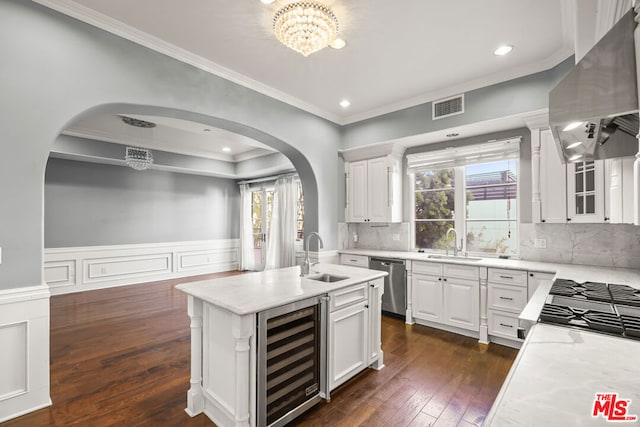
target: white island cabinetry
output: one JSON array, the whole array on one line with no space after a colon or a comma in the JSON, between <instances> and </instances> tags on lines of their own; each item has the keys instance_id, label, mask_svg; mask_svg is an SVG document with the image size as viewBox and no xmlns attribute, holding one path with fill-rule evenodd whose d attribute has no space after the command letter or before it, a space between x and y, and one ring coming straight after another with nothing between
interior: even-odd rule
<instances>
[{"instance_id":1,"label":"white island cabinetry","mask_svg":"<svg viewBox=\"0 0 640 427\"><path fill-rule=\"evenodd\" d=\"M203 412L219 426L255 426L259 424L259 386L258 375L260 363L258 343L260 313L275 310L308 299L317 298L322 315L320 322L326 333L320 333L320 396L328 399L330 390L370 366L379 370L383 365L383 356L380 345L380 301L384 272L354 267L324 264L314 266L315 273L347 277L341 281L329 283L299 277L300 267L294 267L177 285L177 288L188 294L188 314L191 319L191 375L186 411L191 417Z\"/></svg>"}]
</instances>

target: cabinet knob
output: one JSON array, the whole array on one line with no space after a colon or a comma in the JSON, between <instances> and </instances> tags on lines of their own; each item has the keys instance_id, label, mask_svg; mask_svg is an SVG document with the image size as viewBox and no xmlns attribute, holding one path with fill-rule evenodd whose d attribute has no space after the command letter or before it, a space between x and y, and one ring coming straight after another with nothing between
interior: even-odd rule
<instances>
[{"instance_id":1,"label":"cabinet knob","mask_svg":"<svg viewBox=\"0 0 640 427\"><path fill-rule=\"evenodd\" d=\"M364 307L368 309L369 307L369 306L367 303Z\"/></svg>"},{"instance_id":2,"label":"cabinet knob","mask_svg":"<svg viewBox=\"0 0 640 427\"><path fill-rule=\"evenodd\" d=\"M370 287L373 288L376 286L374 284L370 284Z\"/></svg>"},{"instance_id":3,"label":"cabinet knob","mask_svg":"<svg viewBox=\"0 0 640 427\"><path fill-rule=\"evenodd\" d=\"M442 278L438 278L439 281L442 281Z\"/></svg>"},{"instance_id":4,"label":"cabinet knob","mask_svg":"<svg viewBox=\"0 0 640 427\"><path fill-rule=\"evenodd\" d=\"M532 273L529 274L530 277L534 277L534 274Z\"/></svg>"},{"instance_id":5,"label":"cabinet knob","mask_svg":"<svg viewBox=\"0 0 640 427\"><path fill-rule=\"evenodd\" d=\"M447 278L442 279L446 282L447 280Z\"/></svg>"},{"instance_id":6,"label":"cabinet knob","mask_svg":"<svg viewBox=\"0 0 640 427\"><path fill-rule=\"evenodd\" d=\"M567 218L568 223L570 220L571 222L571 218Z\"/></svg>"},{"instance_id":7,"label":"cabinet knob","mask_svg":"<svg viewBox=\"0 0 640 427\"><path fill-rule=\"evenodd\" d=\"M604 221L608 221L611 219L607 217L606 218L605 216Z\"/></svg>"},{"instance_id":8,"label":"cabinet knob","mask_svg":"<svg viewBox=\"0 0 640 427\"><path fill-rule=\"evenodd\" d=\"M546 222L546 219L541 219L541 222L544 223Z\"/></svg>"}]
</instances>

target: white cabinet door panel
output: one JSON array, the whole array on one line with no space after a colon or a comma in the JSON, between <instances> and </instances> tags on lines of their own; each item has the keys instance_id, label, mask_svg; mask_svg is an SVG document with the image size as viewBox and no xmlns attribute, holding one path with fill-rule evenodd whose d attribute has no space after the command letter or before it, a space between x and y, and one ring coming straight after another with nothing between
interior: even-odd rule
<instances>
[{"instance_id":1,"label":"white cabinet door panel","mask_svg":"<svg viewBox=\"0 0 640 427\"><path fill-rule=\"evenodd\" d=\"M368 160L367 170L368 184L368 199L367 197L369 217L368 218L370 222L389 222L389 214L390 203L388 199L389 191L389 178L386 158L381 158Z\"/></svg>"},{"instance_id":2,"label":"white cabinet door panel","mask_svg":"<svg viewBox=\"0 0 640 427\"><path fill-rule=\"evenodd\" d=\"M413 316L419 319L437 322L442 322L443 318L443 282L441 277L418 274L414 273L412 277L413 307Z\"/></svg>"},{"instance_id":3,"label":"white cabinet door panel","mask_svg":"<svg viewBox=\"0 0 640 427\"><path fill-rule=\"evenodd\" d=\"M359 303L331 313L329 317L330 350L329 355L329 388L332 390L349 379L368 366L368 329L369 315L366 303Z\"/></svg>"},{"instance_id":4,"label":"white cabinet door panel","mask_svg":"<svg viewBox=\"0 0 640 427\"><path fill-rule=\"evenodd\" d=\"M368 218L367 185L367 160L355 162L349 162L347 182L347 222L363 222Z\"/></svg>"},{"instance_id":5,"label":"white cabinet door panel","mask_svg":"<svg viewBox=\"0 0 640 427\"><path fill-rule=\"evenodd\" d=\"M452 326L458 327L475 331L479 331L479 281L445 278L443 288L443 308L444 322Z\"/></svg>"}]
</instances>

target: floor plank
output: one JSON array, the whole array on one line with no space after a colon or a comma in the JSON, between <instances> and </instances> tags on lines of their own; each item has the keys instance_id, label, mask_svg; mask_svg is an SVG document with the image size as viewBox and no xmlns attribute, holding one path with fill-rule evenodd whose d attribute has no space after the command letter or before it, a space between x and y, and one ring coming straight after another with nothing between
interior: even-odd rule
<instances>
[{"instance_id":1,"label":"floor plank","mask_svg":"<svg viewBox=\"0 0 640 427\"><path fill-rule=\"evenodd\" d=\"M51 386L52 406L1 424L8 427L61 426L214 426L204 414L190 419L184 411L189 384L190 342L189 318L186 313L187 297L173 287L183 279L56 296L51 297ZM516 350L494 344L483 346L473 339L418 325L408 326L398 319L384 316L381 326L385 365L381 371L367 370L333 392L331 402L319 404L292 424L303 426L476 426L481 425L516 355ZM224 273L186 279L199 280L208 277L219 277L235 273Z\"/></svg>"}]
</instances>

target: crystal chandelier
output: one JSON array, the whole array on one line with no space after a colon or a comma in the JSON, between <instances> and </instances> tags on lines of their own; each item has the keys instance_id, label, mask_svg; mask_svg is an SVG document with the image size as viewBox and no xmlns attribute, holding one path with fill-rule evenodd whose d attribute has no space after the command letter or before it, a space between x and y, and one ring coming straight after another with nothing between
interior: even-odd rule
<instances>
[{"instance_id":1,"label":"crystal chandelier","mask_svg":"<svg viewBox=\"0 0 640 427\"><path fill-rule=\"evenodd\" d=\"M326 6L312 2L297 2L286 5L274 15L273 26L275 34L279 41L288 47L300 53L305 57L326 47L336 39L338 32L338 21L332 11Z\"/></svg>"},{"instance_id":2,"label":"crystal chandelier","mask_svg":"<svg viewBox=\"0 0 640 427\"><path fill-rule=\"evenodd\" d=\"M147 149L135 147L126 147L125 161L128 166L138 171L146 170L146 169L150 168L153 163L153 156L151 151Z\"/></svg>"}]
</instances>

